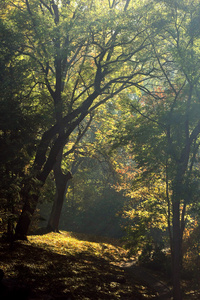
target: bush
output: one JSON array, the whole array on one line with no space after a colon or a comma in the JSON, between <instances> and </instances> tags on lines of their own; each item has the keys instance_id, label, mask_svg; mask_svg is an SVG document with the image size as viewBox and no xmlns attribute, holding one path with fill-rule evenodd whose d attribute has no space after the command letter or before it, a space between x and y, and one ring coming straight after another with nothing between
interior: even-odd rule
<instances>
[{"instance_id":1,"label":"bush","mask_svg":"<svg viewBox=\"0 0 200 300\"><path fill-rule=\"evenodd\" d=\"M162 245L156 245L152 243L147 243L143 249L141 254L139 256L138 260L139 264L145 267L147 267L157 271L161 271L168 274L170 273L170 256L168 255L167 254L163 248Z\"/></svg>"}]
</instances>

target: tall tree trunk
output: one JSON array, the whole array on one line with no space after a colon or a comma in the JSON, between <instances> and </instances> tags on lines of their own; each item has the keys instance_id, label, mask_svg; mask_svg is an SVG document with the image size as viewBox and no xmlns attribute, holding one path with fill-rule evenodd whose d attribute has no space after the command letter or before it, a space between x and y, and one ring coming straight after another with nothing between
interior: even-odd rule
<instances>
[{"instance_id":1,"label":"tall tree trunk","mask_svg":"<svg viewBox=\"0 0 200 300\"><path fill-rule=\"evenodd\" d=\"M56 186L56 193L52 209L48 223L48 229L52 231L58 232L59 230L59 225L60 217L62 209L66 191L67 182L72 178L72 174L69 172L67 174L63 174L62 171L61 166L63 149L62 149L59 154L56 163L54 167L54 175Z\"/></svg>"},{"instance_id":2,"label":"tall tree trunk","mask_svg":"<svg viewBox=\"0 0 200 300\"><path fill-rule=\"evenodd\" d=\"M56 193L52 209L48 223L48 229L55 232L59 232L59 223L62 209L65 197L66 191L67 182L72 178L71 174L69 171L66 175L61 172L60 173L56 175Z\"/></svg>"},{"instance_id":3,"label":"tall tree trunk","mask_svg":"<svg viewBox=\"0 0 200 300\"><path fill-rule=\"evenodd\" d=\"M67 186L68 181L72 178L74 173L76 173L77 170L83 159L84 158L77 157L77 155L75 155L76 159L72 166L71 172L70 173L69 171L67 175L63 175L61 167L63 155L63 148L58 155L56 163L54 167L54 175L56 186L56 193L52 209L48 223L47 228L52 231L58 232L59 230L59 222L62 208L66 192ZM74 151L76 146L79 142L88 129L91 123L92 119L92 114L89 121L86 126L82 132L80 132L74 145L69 151L64 154L65 157L67 155Z\"/></svg>"},{"instance_id":4,"label":"tall tree trunk","mask_svg":"<svg viewBox=\"0 0 200 300\"><path fill-rule=\"evenodd\" d=\"M176 300L181 300L182 298L181 285L181 254L182 256L181 249L181 237L180 218L180 205L179 201L175 201L177 200L176 198L173 204L173 236L172 245L173 249L172 256L172 265L173 285L173 299Z\"/></svg>"},{"instance_id":5,"label":"tall tree trunk","mask_svg":"<svg viewBox=\"0 0 200 300\"><path fill-rule=\"evenodd\" d=\"M182 256L182 246L181 248L182 242L181 220L180 215L180 205L182 198L183 183L183 179L185 171L185 167L183 169L181 164L177 169L177 174L175 182L174 181L172 200L172 211L173 215L172 224L173 222L172 230L173 234L172 243L172 265L173 287L173 299L176 300L182 300L181 282Z\"/></svg>"}]
</instances>

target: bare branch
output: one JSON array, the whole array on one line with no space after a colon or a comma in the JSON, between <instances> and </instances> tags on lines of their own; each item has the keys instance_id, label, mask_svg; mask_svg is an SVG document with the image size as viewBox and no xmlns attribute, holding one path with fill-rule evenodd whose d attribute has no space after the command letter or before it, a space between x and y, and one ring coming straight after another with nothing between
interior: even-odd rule
<instances>
[{"instance_id":1,"label":"bare branch","mask_svg":"<svg viewBox=\"0 0 200 300\"><path fill-rule=\"evenodd\" d=\"M74 144L70 150L65 153L64 152L64 157L68 156L69 154L74 152L76 148L76 147L89 128L93 118L93 116L94 115L90 114L90 118L88 122L83 131L80 131Z\"/></svg>"},{"instance_id":2,"label":"bare branch","mask_svg":"<svg viewBox=\"0 0 200 300\"><path fill-rule=\"evenodd\" d=\"M130 2L130 0L126 0L126 3L124 7L124 11L126 11Z\"/></svg>"},{"instance_id":3,"label":"bare branch","mask_svg":"<svg viewBox=\"0 0 200 300\"><path fill-rule=\"evenodd\" d=\"M148 116L143 113L132 104L131 103L131 107L136 111L142 116L152 122L164 128L166 128L165 124L162 123L157 121L154 119Z\"/></svg>"},{"instance_id":4,"label":"bare branch","mask_svg":"<svg viewBox=\"0 0 200 300\"><path fill-rule=\"evenodd\" d=\"M42 0L40 0L41 4L46 7L52 16L53 16L53 12L51 8L51 6L49 6Z\"/></svg>"}]
</instances>

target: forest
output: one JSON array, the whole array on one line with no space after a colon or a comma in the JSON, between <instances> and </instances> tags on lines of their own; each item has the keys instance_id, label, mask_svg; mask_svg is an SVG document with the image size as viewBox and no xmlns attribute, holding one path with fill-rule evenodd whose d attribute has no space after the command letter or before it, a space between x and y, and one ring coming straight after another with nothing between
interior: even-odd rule
<instances>
[{"instance_id":1,"label":"forest","mask_svg":"<svg viewBox=\"0 0 200 300\"><path fill-rule=\"evenodd\" d=\"M25 0L0 0L0 211L0 299L7 299L44 299L139 299L200 299L200 88L200 4L198 0ZM161 294L167 289L167 295Z\"/></svg>"}]
</instances>

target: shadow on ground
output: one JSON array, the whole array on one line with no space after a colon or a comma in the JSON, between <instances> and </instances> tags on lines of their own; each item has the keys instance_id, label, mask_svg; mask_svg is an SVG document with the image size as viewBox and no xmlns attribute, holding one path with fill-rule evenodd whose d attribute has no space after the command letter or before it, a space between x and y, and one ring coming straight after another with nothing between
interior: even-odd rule
<instances>
[{"instance_id":1,"label":"shadow on ground","mask_svg":"<svg viewBox=\"0 0 200 300\"><path fill-rule=\"evenodd\" d=\"M74 250L69 252L67 247L62 245L61 254L56 253L53 248L49 248L50 243L47 239L48 234L39 238L45 241L37 245L37 237L34 237L35 242L23 241L19 241L15 242L14 248L11 252L7 243L0 243L0 268L4 271L7 282L14 280L15 285L29 287L29 299L46 299L51 296L52 297L47 299L93 299L113 299L139 299L151 299L150 296L154 294L142 284L130 282L126 278L124 270L114 264L111 260L111 254L104 257L103 253L95 256L94 249L91 252L89 247L84 251L78 251L79 242L74 246ZM59 234L55 235L59 243Z\"/></svg>"}]
</instances>

